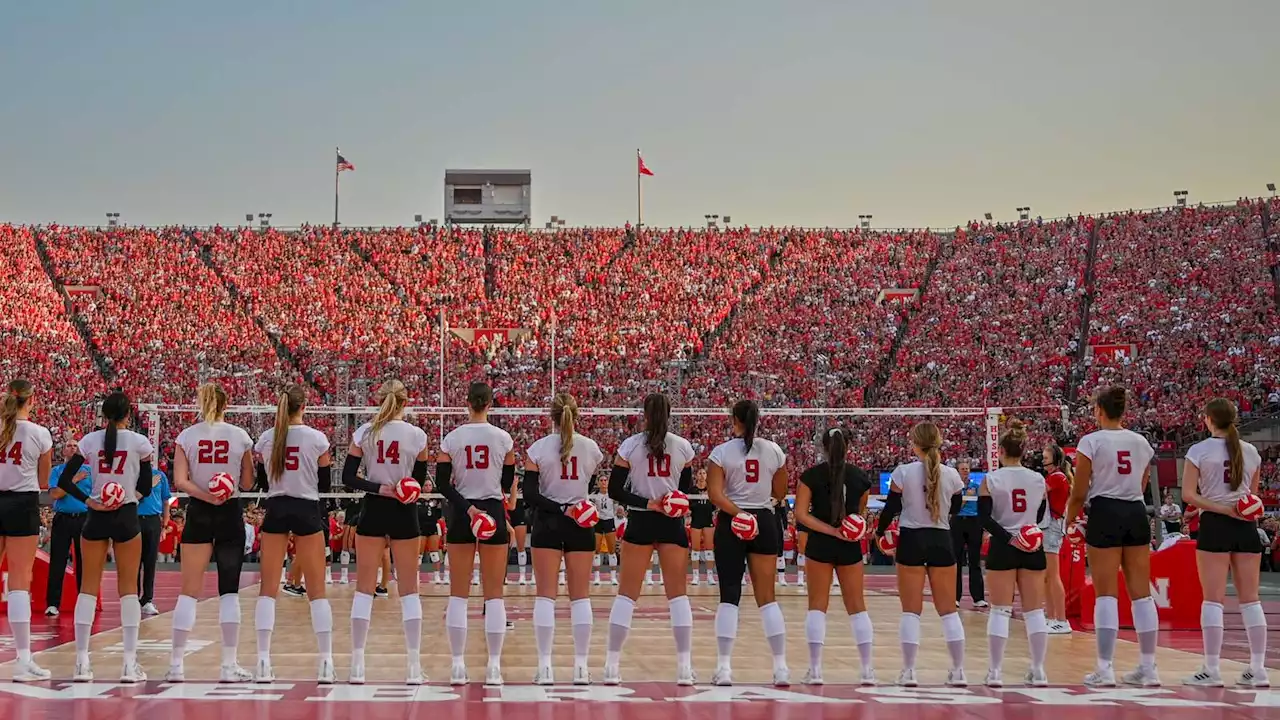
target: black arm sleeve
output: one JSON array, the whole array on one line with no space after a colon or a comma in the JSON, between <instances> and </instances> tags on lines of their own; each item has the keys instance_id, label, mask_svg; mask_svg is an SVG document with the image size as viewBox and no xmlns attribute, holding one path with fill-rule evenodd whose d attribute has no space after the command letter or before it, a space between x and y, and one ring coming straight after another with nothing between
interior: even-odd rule
<instances>
[{"instance_id":1,"label":"black arm sleeve","mask_svg":"<svg viewBox=\"0 0 1280 720\"><path fill-rule=\"evenodd\" d=\"M902 497L899 491L891 489L885 501L884 506L880 513L876 531L876 535L883 535L886 531L894 519L901 513L902 507Z\"/></svg>"},{"instance_id":2,"label":"black arm sleeve","mask_svg":"<svg viewBox=\"0 0 1280 720\"><path fill-rule=\"evenodd\" d=\"M951 497L950 506L948 511L949 515L953 517L959 514L963 508L964 502L963 491L962 491L955 494Z\"/></svg>"},{"instance_id":3,"label":"black arm sleeve","mask_svg":"<svg viewBox=\"0 0 1280 720\"><path fill-rule=\"evenodd\" d=\"M647 508L649 500L640 496L629 490L626 486L629 474L629 469L615 465L611 471L608 494L610 498L626 507Z\"/></svg>"},{"instance_id":4,"label":"black arm sleeve","mask_svg":"<svg viewBox=\"0 0 1280 720\"><path fill-rule=\"evenodd\" d=\"M509 493L514 485L515 473L515 465L503 465L501 476L501 485L503 493Z\"/></svg>"},{"instance_id":5,"label":"black arm sleeve","mask_svg":"<svg viewBox=\"0 0 1280 720\"><path fill-rule=\"evenodd\" d=\"M694 486L692 470L690 467L686 466L682 471L679 479L678 490L683 493L690 494L694 491Z\"/></svg>"},{"instance_id":6,"label":"black arm sleeve","mask_svg":"<svg viewBox=\"0 0 1280 720\"><path fill-rule=\"evenodd\" d=\"M67 463L63 471L58 480L57 487L63 491L69 496L74 498L82 503L86 502L89 498L74 482L75 477L83 466L84 462L84 458L77 452Z\"/></svg>"},{"instance_id":7,"label":"black arm sleeve","mask_svg":"<svg viewBox=\"0 0 1280 720\"><path fill-rule=\"evenodd\" d=\"M359 479L358 471L363 458L348 454L343 466L342 477L342 482L344 486L353 490L374 494L378 494L381 486L366 479Z\"/></svg>"},{"instance_id":8,"label":"black arm sleeve","mask_svg":"<svg viewBox=\"0 0 1280 720\"><path fill-rule=\"evenodd\" d=\"M526 469L522 485L523 497L524 501L531 507L552 512L563 513L565 506L550 499L543 495L540 488L540 472Z\"/></svg>"},{"instance_id":9,"label":"black arm sleeve","mask_svg":"<svg viewBox=\"0 0 1280 720\"><path fill-rule=\"evenodd\" d=\"M452 462L438 462L436 469L436 488L449 502L452 508L460 511L470 507L470 503L458 492L452 482Z\"/></svg>"},{"instance_id":10,"label":"black arm sleeve","mask_svg":"<svg viewBox=\"0 0 1280 720\"><path fill-rule=\"evenodd\" d=\"M1047 512L1047 498L1043 498L1041 503L1038 509L1037 514L1037 525L1043 522Z\"/></svg>"},{"instance_id":11,"label":"black arm sleeve","mask_svg":"<svg viewBox=\"0 0 1280 720\"><path fill-rule=\"evenodd\" d=\"M978 512L982 527L989 533L994 540L998 540L1007 545L1012 540L1012 535L996 522L992 514L993 510L993 499L989 496L983 496L978 498Z\"/></svg>"},{"instance_id":12,"label":"black arm sleeve","mask_svg":"<svg viewBox=\"0 0 1280 720\"><path fill-rule=\"evenodd\" d=\"M269 479L264 464L258 463L255 467L255 489L262 492L267 492L269 489Z\"/></svg>"},{"instance_id":13,"label":"black arm sleeve","mask_svg":"<svg viewBox=\"0 0 1280 720\"><path fill-rule=\"evenodd\" d=\"M332 466L324 466L318 468L317 478L318 480L318 490L322 493L329 493L332 489Z\"/></svg>"},{"instance_id":14,"label":"black arm sleeve","mask_svg":"<svg viewBox=\"0 0 1280 720\"><path fill-rule=\"evenodd\" d=\"M424 485L427 477L428 465L426 461L416 459L411 472L411 477L421 485Z\"/></svg>"},{"instance_id":15,"label":"black arm sleeve","mask_svg":"<svg viewBox=\"0 0 1280 720\"><path fill-rule=\"evenodd\" d=\"M151 494L153 487L153 480L151 460L143 460L139 466L139 473L136 484L135 491L145 498Z\"/></svg>"}]
</instances>

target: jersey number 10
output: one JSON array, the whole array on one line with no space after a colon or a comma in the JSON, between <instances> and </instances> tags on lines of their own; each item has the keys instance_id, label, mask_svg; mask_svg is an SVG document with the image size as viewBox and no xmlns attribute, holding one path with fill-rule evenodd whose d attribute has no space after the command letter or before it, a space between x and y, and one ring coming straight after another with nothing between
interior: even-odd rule
<instances>
[{"instance_id":1,"label":"jersey number 10","mask_svg":"<svg viewBox=\"0 0 1280 720\"><path fill-rule=\"evenodd\" d=\"M648 475L651 477L671 477L671 459L670 455L664 454L657 457L650 455L648 458Z\"/></svg>"}]
</instances>

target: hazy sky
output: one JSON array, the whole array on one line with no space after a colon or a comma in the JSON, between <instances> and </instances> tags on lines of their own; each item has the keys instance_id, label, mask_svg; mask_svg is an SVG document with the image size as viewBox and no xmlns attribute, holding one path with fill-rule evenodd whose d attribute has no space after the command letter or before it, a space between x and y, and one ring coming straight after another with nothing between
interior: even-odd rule
<instances>
[{"instance_id":1,"label":"hazy sky","mask_svg":"<svg viewBox=\"0 0 1280 720\"><path fill-rule=\"evenodd\" d=\"M752 224L855 225L859 213L873 213L876 226L951 226L989 211L1007 219L1023 203L1042 215L1171 204L1171 190L1187 188L1194 203L1265 194L1265 182L1280 181L1280 3L1275 0L1091 0L1053 3L1036 0L705 0L273 1L44 0L4 3L0 27L0 221L98 223L112 209L129 223L235 223L247 212L272 211L277 225L331 221L334 145L358 168L342 177L344 224L397 224L440 215L445 167L530 168L536 219L559 213L573 224L619 224L635 218L635 148L657 174L644 185L647 224L693 224L712 211Z\"/></svg>"}]
</instances>

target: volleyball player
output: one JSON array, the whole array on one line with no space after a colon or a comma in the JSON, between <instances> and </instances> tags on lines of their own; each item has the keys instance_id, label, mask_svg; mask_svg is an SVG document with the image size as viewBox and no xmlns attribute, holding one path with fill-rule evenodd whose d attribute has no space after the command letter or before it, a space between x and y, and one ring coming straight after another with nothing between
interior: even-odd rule
<instances>
[{"instance_id":1,"label":"volleyball player","mask_svg":"<svg viewBox=\"0 0 1280 720\"><path fill-rule=\"evenodd\" d=\"M645 430L622 441L616 455L609 485L609 496L627 508L628 520L623 538L620 588L612 607L603 682L608 685L621 684L619 658L630 628L644 573L655 547L658 554L677 653L677 684L690 687L695 681L692 665L692 610L686 591L689 543L683 516L670 517L661 511L661 500L672 491L690 492L693 485L690 463L696 454L686 439L669 432L670 404L663 394L650 394L643 403Z\"/></svg>"},{"instance_id":2,"label":"volleyball player","mask_svg":"<svg viewBox=\"0 0 1280 720\"><path fill-rule=\"evenodd\" d=\"M715 560L713 551L715 538L712 520L716 508L709 499L696 499L690 498L690 531L692 570L692 585L697 586L700 581L700 568L705 570L708 584L715 585L717 580L711 571ZM696 494L707 494L708 483L706 472L696 472L694 487Z\"/></svg>"},{"instance_id":3,"label":"volleyball player","mask_svg":"<svg viewBox=\"0 0 1280 720\"><path fill-rule=\"evenodd\" d=\"M592 611L588 589L595 546L595 535L592 527L581 527L570 515L576 505L587 498L591 479L605 458L596 442L574 431L579 409L573 396L560 392L552 399L551 420L557 432L534 442L528 449L523 488L525 499L532 511L532 541L536 594L533 612L533 622L539 661L534 683L538 685L554 685L551 657L554 637L558 570L564 562L574 646L574 684L584 685L590 682L587 660L592 630Z\"/></svg>"},{"instance_id":4,"label":"volleyball player","mask_svg":"<svg viewBox=\"0 0 1280 720\"><path fill-rule=\"evenodd\" d=\"M153 449L147 438L126 429L131 417L131 401L122 391L115 391L108 395L101 406L106 428L89 433L80 440L77 453L71 458L59 480L59 489L85 503L89 510L82 534L83 579L74 614L77 657L73 681L90 683L94 678L90 661L89 646L109 543L115 559L123 638L123 664L121 683L145 682L146 676L137 660L137 642L142 610L137 593L141 545L137 506L138 499L150 494L152 482L151 464ZM86 460L94 462L92 494L86 495L72 481ZM117 483L124 490L120 505L104 505L103 488L110 483Z\"/></svg>"},{"instance_id":5,"label":"volleyball player","mask_svg":"<svg viewBox=\"0 0 1280 720\"><path fill-rule=\"evenodd\" d=\"M1250 663L1237 681L1237 685L1256 688L1270 687L1265 662L1267 635L1266 617L1259 601L1260 554L1263 550L1255 522L1241 518L1236 508L1237 501L1259 488L1261 457L1254 445L1241 441L1237 427L1238 415L1235 404L1223 398L1215 398L1204 406L1203 419L1211 437L1192 446L1186 456L1182 483L1184 504L1200 508L1200 532L1197 539L1197 564L1204 597L1201 609L1201 622L1204 650L1204 664L1198 672L1186 680L1184 684L1215 687L1223 686L1219 663L1224 631L1223 613L1229 571L1232 578L1250 650Z\"/></svg>"},{"instance_id":6,"label":"volleyball player","mask_svg":"<svg viewBox=\"0 0 1280 720\"><path fill-rule=\"evenodd\" d=\"M807 585L805 572L806 564L806 553L809 531L799 519L798 517L793 517L793 533L795 537L796 551L797 575L797 583L802 593L807 593Z\"/></svg>"},{"instance_id":7,"label":"volleyball player","mask_svg":"<svg viewBox=\"0 0 1280 720\"><path fill-rule=\"evenodd\" d=\"M421 535L420 539L419 558L426 557L431 565L434 584L443 584L444 580L442 569L441 540L439 522L441 518L441 510L439 501L424 497L419 500L417 510Z\"/></svg>"},{"instance_id":8,"label":"volleyball player","mask_svg":"<svg viewBox=\"0 0 1280 720\"><path fill-rule=\"evenodd\" d=\"M274 680L270 656L281 570L290 535L294 535L295 561L300 566L310 603L311 622L320 655L318 682L325 684L335 682L335 673L332 655L332 610L325 593L324 523L319 494L331 491L331 460L328 437L303 423L306 400L305 388L291 384L279 397L274 425L259 438L255 450L267 463L256 472L260 480L265 477L267 484L266 512L261 528L261 584L254 617L259 649L254 681L265 684Z\"/></svg>"},{"instance_id":9,"label":"volleyball player","mask_svg":"<svg viewBox=\"0 0 1280 720\"><path fill-rule=\"evenodd\" d=\"M774 505L785 498L787 489L786 455L776 443L756 436L760 413L756 402L744 400L733 405L731 416L733 439L716 447L710 454L705 483L710 500L720 512L714 531L714 555L717 573L721 581L715 624L719 660L711 683L723 686L732 685L731 654L737 634L743 570L752 574L752 588L773 660L773 685L780 687L790 686L790 674L785 657L785 625L781 610L775 598L776 564L780 543ZM733 521L752 517L756 527L756 537L746 541L733 532Z\"/></svg>"},{"instance_id":10,"label":"volleyball player","mask_svg":"<svg viewBox=\"0 0 1280 720\"><path fill-rule=\"evenodd\" d=\"M1027 551L1015 545L1014 540L1026 526L1039 526L1046 512L1047 496L1045 477L1021 464L1028 433L1020 420L1009 420L1007 431L999 438L1000 467L986 475L979 489L978 510L980 522L991 538L986 560L987 580L990 584L992 604L988 620L989 669L984 682L989 687L1001 687L1003 657L1013 610L1015 587L1020 597L1024 622L1031 653L1030 668L1024 678L1027 685L1042 687L1048 684L1044 668L1047 645L1048 629L1042 604L1046 552L1043 546L1033 551Z\"/></svg>"},{"instance_id":11,"label":"volleyball player","mask_svg":"<svg viewBox=\"0 0 1280 720\"><path fill-rule=\"evenodd\" d=\"M610 568L611 584L618 586L617 559L617 513L614 500L608 496L608 475L598 479L598 492L588 498L596 506L599 520L594 529L597 544L595 557L593 561L595 567L593 585L602 585L600 567L606 565Z\"/></svg>"},{"instance_id":12,"label":"volleyball player","mask_svg":"<svg viewBox=\"0 0 1280 720\"><path fill-rule=\"evenodd\" d=\"M504 516L504 497L514 484L515 457L512 438L507 432L488 423L488 414L493 402L493 391L486 383L474 382L468 389L469 420L445 436L437 460L437 488L449 501L450 516L447 526L450 590L445 620L452 654L451 685L463 685L469 682L465 659L467 627L467 604L470 576L478 553L484 606L484 620L488 660L485 685L503 684L500 661L507 624L503 595L506 576L509 538ZM481 513L487 514L497 527L492 537L478 541L471 529L471 522Z\"/></svg>"},{"instance_id":13,"label":"volleyball player","mask_svg":"<svg viewBox=\"0 0 1280 720\"><path fill-rule=\"evenodd\" d=\"M524 495L524 482L523 478L517 478L507 498L508 522L510 526L511 542L516 551L518 571L518 585L528 585L527 571L528 565L528 518L527 505Z\"/></svg>"},{"instance_id":14,"label":"volleyball player","mask_svg":"<svg viewBox=\"0 0 1280 720\"><path fill-rule=\"evenodd\" d=\"M910 441L918 461L898 466L891 475L889 493L879 519L876 536L881 539L894 518L901 514L896 560L897 583L902 609L899 631L904 666L898 678L898 685L913 687L917 686L916 661L920 639L920 617L923 607L923 587L927 575L935 608L942 621L943 636L951 658L946 684L961 687L967 685L964 667L965 636L954 595L957 566L950 535L949 519L961 510L965 485L956 469L941 464L940 451L943 438L937 426L930 422L922 422L911 428Z\"/></svg>"},{"instance_id":15,"label":"volleyball player","mask_svg":"<svg viewBox=\"0 0 1280 720\"><path fill-rule=\"evenodd\" d=\"M0 407L0 557L8 557L7 598L7 616L13 637L17 658L12 677L15 682L37 682L50 679L51 673L32 660L30 641L32 573L40 531L40 492L47 488L52 466L52 438L49 430L29 420L35 404L33 387L29 381L19 379L10 382ZM50 606L58 605L53 599Z\"/></svg>"},{"instance_id":16,"label":"volleyball player","mask_svg":"<svg viewBox=\"0 0 1280 720\"><path fill-rule=\"evenodd\" d=\"M804 552L808 555L808 610L805 625L811 663L803 681L810 685L823 685L822 658L826 632L826 618L834 575L844 575L844 580L839 587L861 662L860 683L873 686L876 682L872 661L873 626L865 604L863 555L860 541L847 540L838 532L845 517L865 514L872 482L861 469L847 463L847 438L842 430L833 427L823 435L824 462L804 471L796 491L795 520L810 529Z\"/></svg>"},{"instance_id":17,"label":"volleyball player","mask_svg":"<svg viewBox=\"0 0 1280 720\"><path fill-rule=\"evenodd\" d=\"M1099 429L1081 439L1077 447L1075 480L1065 516L1066 527L1072 526L1087 500L1090 508L1086 534L1088 561L1096 593L1094 616L1097 651L1097 670L1085 676L1084 683L1092 687L1114 687L1113 657L1119 623L1117 604L1118 572L1122 567L1132 604L1132 617L1140 648L1140 667L1122 678L1126 684L1152 687L1160 684L1155 662L1158 635L1158 614L1149 592L1151 533L1144 497L1149 479L1149 464L1155 453L1147 439L1122 427L1128 393L1123 387L1116 386L1100 391L1094 399L1094 417Z\"/></svg>"},{"instance_id":18,"label":"volleyball player","mask_svg":"<svg viewBox=\"0 0 1280 720\"><path fill-rule=\"evenodd\" d=\"M397 487L403 479L411 477L425 493L431 491L427 479L427 437L423 429L403 420L408 400L407 390L401 381L392 379L383 383L374 396L380 407L372 421L361 425L354 433L343 469L343 485L353 490L365 492L355 539L357 587L353 596L350 619L352 652L349 680L351 684L363 684L365 680L365 654L379 569L388 547L396 565L402 624L407 656L406 684L419 686L425 682L420 659L422 604L418 591L419 573L419 539L421 532L415 498L404 500L397 498ZM361 480L358 472L363 464L366 476Z\"/></svg>"},{"instance_id":19,"label":"volleyball player","mask_svg":"<svg viewBox=\"0 0 1280 720\"><path fill-rule=\"evenodd\" d=\"M360 505L358 501L349 505L344 512L343 519L343 524L340 529L341 535L341 544L340 561L342 568L339 580L340 584L349 584L349 568L351 560L351 554L355 546L356 528L359 523Z\"/></svg>"},{"instance_id":20,"label":"volleyball player","mask_svg":"<svg viewBox=\"0 0 1280 720\"><path fill-rule=\"evenodd\" d=\"M1042 523L1043 541L1046 559L1045 586L1044 598L1049 635L1072 634L1072 628L1066 617L1065 602L1065 588L1059 566L1060 553L1065 537L1063 518L1071 489L1073 469L1062 448L1053 443L1043 450L1043 460L1046 477L1047 512Z\"/></svg>"},{"instance_id":21,"label":"volleyball player","mask_svg":"<svg viewBox=\"0 0 1280 720\"><path fill-rule=\"evenodd\" d=\"M181 538L181 591L173 613L170 667L165 677L167 682L184 682L184 659L188 638L196 623L198 599L210 560L216 565L222 650L220 682L246 682L253 679L253 675L238 664L237 653L241 615L239 589L246 535L239 491L252 489L255 479L252 453L253 441L244 429L224 422L224 416L229 400L224 388L212 382L198 388L197 399L200 422L183 430L175 441L174 476L175 487L190 497ZM232 477L236 485L230 497L215 497L209 490L211 479L222 472Z\"/></svg>"}]
</instances>

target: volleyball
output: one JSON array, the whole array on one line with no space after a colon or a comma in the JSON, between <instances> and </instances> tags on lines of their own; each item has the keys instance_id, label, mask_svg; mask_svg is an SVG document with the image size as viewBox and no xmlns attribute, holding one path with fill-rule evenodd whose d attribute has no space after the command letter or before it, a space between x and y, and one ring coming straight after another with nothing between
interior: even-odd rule
<instances>
[{"instance_id":1,"label":"volleyball","mask_svg":"<svg viewBox=\"0 0 1280 720\"><path fill-rule=\"evenodd\" d=\"M896 550L899 540L899 534L896 526L890 526L879 539L878 544L882 552L888 555L892 555Z\"/></svg>"},{"instance_id":2,"label":"volleyball","mask_svg":"<svg viewBox=\"0 0 1280 720\"><path fill-rule=\"evenodd\" d=\"M732 518L731 525L731 530L735 536L744 541L750 541L755 539L759 533L759 526L756 516L748 512L742 512Z\"/></svg>"},{"instance_id":3,"label":"volleyball","mask_svg":"<svg viewBox=\"0 0 1280 720\"><path fill-rule=\"evenodd\" d=\"M1086 536L1086 524L1082 521L1075 522L1067 529L1066 536L1069 541L1073 544L1081 544L1085 542Z\"/></svg>"},{"instance_id":4,"label":"volleyball","mask_svg":"<svg viewBox=\"0 0 1280 720\"><path fill-rule=\"evenodd\" d=\"M569 516L580 526L584 528L590 528L596 525L599 520L599 516L597 508L589 500L583 499L569 508Z\"/></svg>"},{"instance_id":5,"label":"volleyball","mask_svg":"<svg viewBox=\"0 0 1280 720\"><path fill-rule=\"evenodd\" d=\"M662 513L670 517L677 518L684 517L690 513L690 504L687 495L679 491L671 491L661 498L660 503L660 509Z\"/></svg>"},{"instance_id":6,"label":"volleyball","mask_svg":"<svg viewBox=\"0 0 1280 720\"><path fill-rule=\"evenodd\" d=\"M102 486L100 502L108 509L113 510L118 508L124 503L125 497L125 492L123 486L116 482L111 481Z\"/></svg>"},{"instance_id":7,"label":"volleyball","mask_svg":"<svg viewBox=\"0 0 1280 720\"><path fill-rule=\"evenodd\" d=\"M493 517L484 512L479 512L471 519L470 528L475 538L479 541L489 540L496 534L498 527Z\"/></svg>"},{"instance_id":8,"label":"volleyball","mask_svg":"<svg viewBox=\"0 0 1280 720\"><path fill-rule=\"evenodd\" d=\"M1256 521L1262 517L1264 510L1263 502L1260 497L1252 494L1246 494L1238 499L1236 503L1236 510L1239 515L1246 520L1252 521Z\"/></svg>"},{"instance_id":9,"label":"volleyball","mask_svg":"<svg viewBox=\"0 0 1280 720\"><path fill-rule=\"evenodd\" d=\"M838 529L840 537L844 540L854 542L861 541L866 534L867 530L867 522L863 516L856 514L845 516Z\"/></svg>"},{"instance_id":10,"label":"volleyball","mask_svg":"<svg viewBox=\"0 0 1280 720\"><path fill-rule=\"evenodd\" d=\"M213 475L209 481L207 488L210 493L217 499L224 502L229 499L234 495L236 487L235 480L227 473L221 472Z\"/></svg>"},{"instance_id":11,"label":"volleyball","mask_svg":"<svg viewBox=\"0 0 1280 720\"><path fill-rule=\"evenodd\" d=\"M1024 552L1034 552L1040 549L1043 543L1043 532L1038 526L1032 525L1028 525L1023 527L1012 537L1012 544L1018 549Z\"/></svg>"},{"instance_id":12,"label":"volleyball","mask_svg":"<svg viewBox=\"0 0 1280 720\"><path fill-rule=\"evenodd\" d=\"M406 477L397 482L394 488L394 495L397 500L404 504L410 504L416 502L421 494L422 488L420 484L414 479L410 477Z\"/></svg>"}]
</instances>

